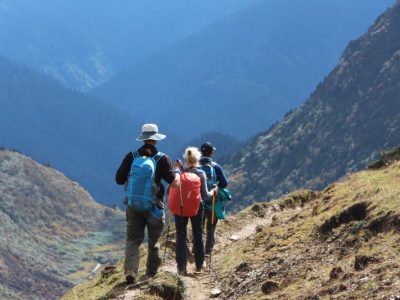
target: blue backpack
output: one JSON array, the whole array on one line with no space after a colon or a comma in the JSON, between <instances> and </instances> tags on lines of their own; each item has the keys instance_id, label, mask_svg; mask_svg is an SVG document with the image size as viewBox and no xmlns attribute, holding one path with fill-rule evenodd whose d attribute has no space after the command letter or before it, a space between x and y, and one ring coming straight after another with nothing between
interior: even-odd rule
<instances>
[{"instance_id":1,"label":"blue backpack","mask_svg":"<svg viewBox=\"0 0 400 300\"><path fill-rule=\"evenodd\" d=\"M154 157L140 156L137 151L133 151L133 161L129 175L126 194L128 201L128 205L135 210L139 212L151 211L154 207L155 194L157 189L154 180L158 160L165 154L158 152Z\"/></svg>"},{"instance_id":2,"label":"blue backpack","mask_svg":"<svg viewBox=\"0 0 400 300\"><path fill-rule=\"evenodd\" d=\"M200 168L201 169L205 172L207 180L207 188L209 191L212 190L217 183L217 178L215 170L212 164L212 162L207 162L206 164L202 164ZM208 198L210 199L203 199L206 203L210 203L212 201L212 197Z\"/></svg>"}]
</instances>

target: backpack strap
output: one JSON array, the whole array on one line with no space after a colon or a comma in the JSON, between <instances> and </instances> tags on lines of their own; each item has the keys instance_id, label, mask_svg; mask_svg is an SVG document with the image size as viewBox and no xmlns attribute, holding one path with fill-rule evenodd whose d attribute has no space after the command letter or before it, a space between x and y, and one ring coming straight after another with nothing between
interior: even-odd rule
<instances>
[{"instance_id":1,"label":"backpack strap","mask_svg":"<svg viewBox=\"0 0 400 300\"><path fill-rule=\"evenodd\" d=\"M153 158L156 163L158 163L158 162L165 154L161 152L157 152Z\"/></svg>"},{"instance_id":2,"label":"backpack strap","mask_svg":"<svg viewBox=\"0 0 400 300\"><path fill-rule=\"evenodd\" d=\"M131 152L133 156L134 159L140 156L137 150L135 150Z\"/></svg>"},{"instance_id":3,"label":"backpack strap","mask_svg":"<svg viewBox=\"0 0 400 300\"><path fill-rule=\"evenodd\" d=\"M216 172L214 167L213 162L208 163L208 162L202 166L208 166L210 168L211 174L211 179L213 184L216 184L217 183L217 179Z\"/></svg>"}]
</instances>

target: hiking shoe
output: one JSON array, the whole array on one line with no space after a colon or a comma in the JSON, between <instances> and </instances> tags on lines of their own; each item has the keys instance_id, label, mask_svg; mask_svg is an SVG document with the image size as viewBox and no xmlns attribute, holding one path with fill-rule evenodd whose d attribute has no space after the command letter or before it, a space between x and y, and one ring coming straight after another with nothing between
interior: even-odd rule
<instances>
[{"instance_id":1,"label":"hiking shoe","mask_svg":"<svg viewBox=\"0 0 400 300\"><path fill-rule=\"evenodd\" d=\"M128 284L132 284L136 282L137 275L136 273L132 271L128 271L125 276L126 276L126 283Z\"/></svg>"},{"instance_id":2,"label":"hiking shoe","mask_svg":"<svg viewBox=\"0 0 400 300\"><path fill-rule=\"evenodd\" d=\"M202 274L203 270L203 268L201 267L196 267L195 274Z\"/></svg>"},{"instance_id":3,"label":"hiking shoe","mask_svg":"<svg viewBox=\"0 0 400 300\"><path fill-rule=\"evenodd\" d=\"M145 277L146 276L147 278L151 278L154 277L157 273L158 272L154 272L146 271Z\"/></svg>"},{"instance_id":4,"label":"hiking shoe","mask_svg":"<svg viewBox=\"0 0 400 300\"><path fill-rule=\"evenodd\" d=\"M143 282L148 281L150 277L154 277L155 276L151 276L147 275L147 273L143 275L139 278L139 282Z\"/></svg>"},{"instance_id":5,"label":"hiking shoe","mask_svg":"<svg viewBox=\"0 0 400 300\"><path fill-rule=\"evenodd\" d=\"M187 276L188 274L186 270L178 270L178 275L183 276Z\"/></svg>"}]
</instances>

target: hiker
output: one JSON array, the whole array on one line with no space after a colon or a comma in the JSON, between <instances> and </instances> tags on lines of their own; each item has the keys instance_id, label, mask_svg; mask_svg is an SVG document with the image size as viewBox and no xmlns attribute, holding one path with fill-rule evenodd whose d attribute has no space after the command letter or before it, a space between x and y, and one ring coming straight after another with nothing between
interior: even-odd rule
<instances>
[{"instance_id":1,"label":"hiker","mask_svg":"<svg viewBox=\"0 0 400 300\"><path fill-rule=\"evenodd\" d=\"M181 184L180 188L171 187L170 191L169 204L170 211L174 214L176 230L176 258L178 274L183 275L187 275L187 271L186 267L187 263L187 227L189 218L192 226L194 254L197 274L202 271L204 260L204 244L202 236L202 223L203 207L202 200L211 197L213 193L217 192L216 188L209 190L206 183L206 174L198 168L200 167L199 161L201 157L200 151L195 147L190 147L185 150L184 156L185 164L183 170L176 169L176 172L181 172Z\"/></svg>"},{"instance_id":2,"label":"hiker","mask_svg":"<svg viewBox=\"0 0 400 300\"><path fill-rule=\"evenodd\" d=\"M143 142L143 146L136 150L128 153L123 160L116 174L116 182L120 185L127 185L127 199L128 205L126 210L127 222L127 234L125 254L125 270L126 282L130 284L137 281L140 256L139 253L139 247L144 239L146 225L148 230L148 254L146 268L147 266L145 277L154 277L161 263L159 253L158 240L163 230L164 224L163 206L163 201L165 189L161 181L163 179L171 186L179 186L180 180L179 175L174 172L172 163L168 156L158 151L156 146L158 141L163 140L166 136L158 132L158 126L155 124L144 124L142 127L142 134L136 139Z\"/></svg>"},{"instance_id":3,"label":"hiker","mask_svg":"<svg viewBox=\"0 0 400 300\"><path fill-rule=\"evenodd\" d=\"M206 174L207 178L207 182L208 188L215 186L219 188L224 189L228 186L228 181L223 170L221 166L212 160L213 155L216 150L216 148L209 142L203 143L200 149L202 154L202 158L200 160L201 168ZM212 204L212 197L207 197L209 198L204 199L204 206L203 229L206 225L206 234L205 255L209 256L214 246L215 242L215 233L217 222L217 218L214 217L214 221L212 222Z\"/></svg>"}]
</instances>

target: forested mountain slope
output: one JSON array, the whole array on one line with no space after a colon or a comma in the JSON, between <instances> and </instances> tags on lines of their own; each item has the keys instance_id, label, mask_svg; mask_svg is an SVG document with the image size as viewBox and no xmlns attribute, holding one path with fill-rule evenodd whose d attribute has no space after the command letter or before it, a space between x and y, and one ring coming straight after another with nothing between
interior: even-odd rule
<instances>
[{"instance_id":1,"label":"forested mountain slope","mask_svg":"<svg viewBox=\"0 0 400 300\"><path fill-rule=\"evenodd\" d=\"M109 203L121 203L120 194L115 193L119 190L114 183L114 174L122 158L132 147L133 141L140 131L140 125L134 120L105 103L77 92L65 88L59 83L51 78L11 62L0 57L0 140L1 146L18 150L29 155L41 163L48 163L60 170L87 188L97 201Z\"/></svg>"},{"instance_id":2,"label":"forested mountain slope","mask_svg":"<svg viewBox=\"0 0 400 300\"><path fill-rule=\"evenodd\" d=\"M95 248L122 238L124 219L121 212L97 204L83 188L52 168L41 165L29 158L16 152L5 150L0 150L0 299L57 299L68 288L84 279L97 263L112 263L119 258L120 252L115 250L110 252Z\"/></svg>"},{"instance_id":3,"label":"forested mountain slope","mask_svg":"<svg viewBox=\"0 0 400 300\"><path fill-rule=\"evenodd\" d=\"M248 2L257 0L168 0L134 0L103 1L93 0L61 0L57 1L37 0L0 0L0 54L53 76L68 86L84 90L89 89L103 82L120 71L162 48L203 28L222 17L245 6Z\"/></svg>"},{"instance_id":4,"label":"forested mountain slope","mask_svg":"<svg viewBox=\"0 0 400 300\"><path fill-rule=\"evenodd\" d=\"M101 97L146 121L154 117L162 126L172 131L179 130L178 134L196 136L213 130L243 139L252 136L281 118L288 110L298 106L310 93L315 86L335 65L348 41L364 33L373 20L394 1L330 0L326 1L314 0L270 0L255 4L216 23L204 30L176 43L170 47L160 51L116 76L93 91L94 95Z\"/></svg>"},{"instance_id":5,"label":"forested mountain slope","mask_svg":"<svg viewBox=\"0 0 400 300\"><path fill-rule=\"evenodd\" d=\"M331 73L317 88L305 103L276 126L254 138L239 152L230 159L232 184L239 207L257 200L266 200L271 199L300 187L321 189L348 172L364 166L370 160L373 153L383 148L392 147L400 142L400 55L400 5L398 1L392 8L379 17L366 34L349 44L335 69Z\"/></svg>"},{"instance_id":6,"label":"forested mountain slope","mask_svg":"<svg viewBox=\"0 0 400 300\"><path fill-rule=\"evenodd\" d=\"M210 132L201 135L188 141L181 145L181 146L178 150L177 148L176 155L172 157L178 158L182 160L182 157L185 149L189 146L194 146L200 149L202 144L206 142L211 142L217 150L213 153L213 159L218 161L220 159L228 156L234 153L244 145L244 143L235 138L235 137L217 132Z\"/></svg>"}]
</instances>

